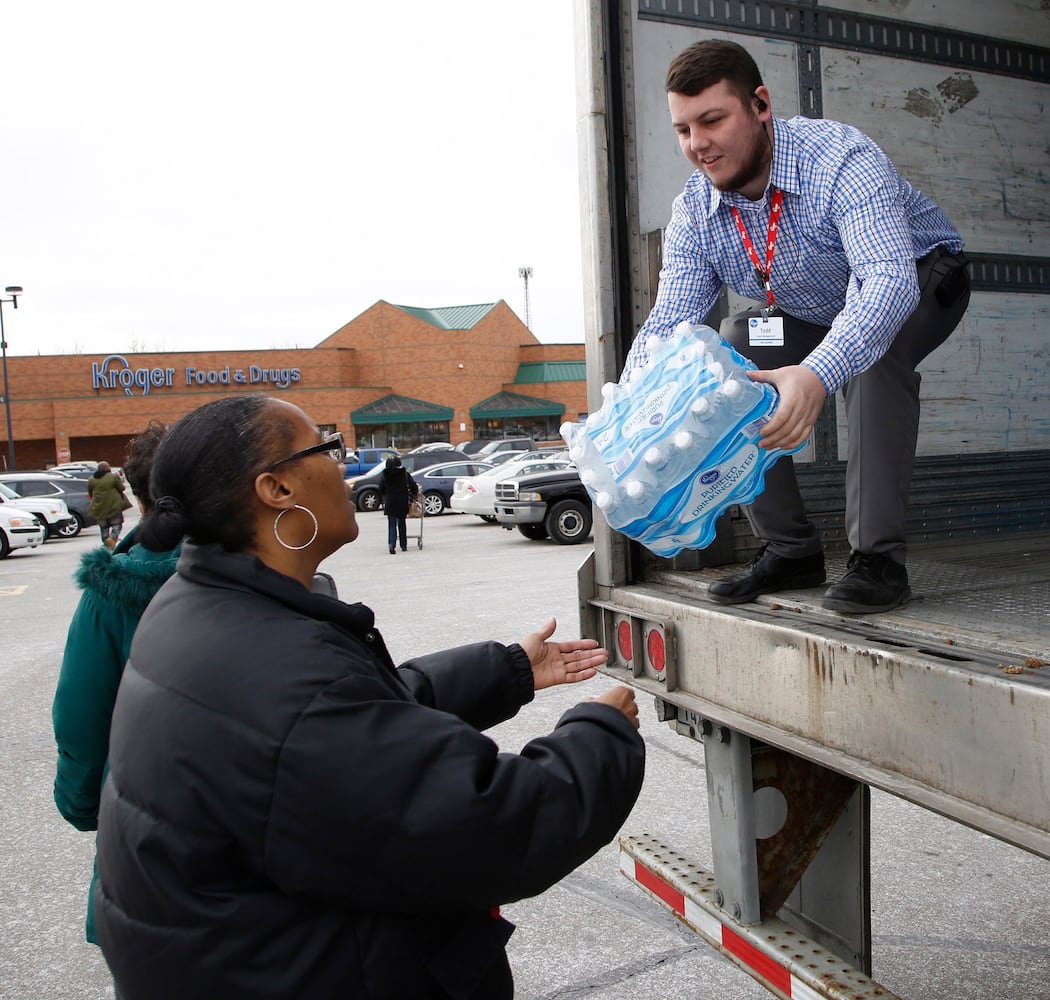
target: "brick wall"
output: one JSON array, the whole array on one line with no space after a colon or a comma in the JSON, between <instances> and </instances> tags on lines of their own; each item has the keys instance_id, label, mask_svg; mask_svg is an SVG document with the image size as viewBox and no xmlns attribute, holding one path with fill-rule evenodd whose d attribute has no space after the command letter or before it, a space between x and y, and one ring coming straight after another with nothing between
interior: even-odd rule
<instances>
[{"instance_id":1,"label":"brick wall","mask_svg":"<svg viewBox=\"0 0 1050 1000\"><path fill-rule=\"evenodd\" d=\"M512 385L519 365L525 361L582 359L583 344L541 345L504 301L496 304L469 330L445 330L389 303L379 302L312 349L8 357L13 434L19 468L53 465L64 447L73 460L107 458L114 463L122 460L124 443L155 418L169 424L208 400L234 392L265 392L297 404L317 423L334 425L353 443L356 436L348 415L354 410L391 393L453 408L449 439L455 444L475 437L469 408L505 389L520 392L526 387ZM554 400L566 405L566 420L586 411L586 387L584 382L530 384L524 394ZM284 385L263 377L266 372L280 373L298 369L300 380ZM0 419L0 465L6 464L7 440L5 420Z\"/></svg>"}]
</instances>

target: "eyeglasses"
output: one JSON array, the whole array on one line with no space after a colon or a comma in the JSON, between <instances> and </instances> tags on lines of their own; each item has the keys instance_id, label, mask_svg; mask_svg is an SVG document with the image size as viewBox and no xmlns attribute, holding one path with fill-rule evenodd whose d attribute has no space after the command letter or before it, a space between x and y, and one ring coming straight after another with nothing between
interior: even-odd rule
<instances>
[{"instance_id":1,"label":"eyeglasses","mask_svg":"<svg viewBox=\"0 0 1050 1000\"><path fill-rule=\"evenodd\" d=\"M272 464L266 471L271 471L278 466L286 462L316 454L324 454L335 463L345 462L346 452L343 436L339 431L328 437L318 444L306 449L298 451Z\"/></svg>"}]
</instances>

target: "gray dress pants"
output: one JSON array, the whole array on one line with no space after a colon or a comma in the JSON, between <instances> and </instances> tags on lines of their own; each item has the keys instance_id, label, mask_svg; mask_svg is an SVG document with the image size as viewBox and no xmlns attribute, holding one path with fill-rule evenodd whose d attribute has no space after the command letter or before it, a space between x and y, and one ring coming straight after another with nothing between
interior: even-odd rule
<instances>
[{"instance_id":1,"label":"gray dress pants","mask_svg":"<svg viewBox=\"0 0 1050 1000\"><path fill-rule=\"evenodd\" d=\"M920 406L918 364L949 337L961 319L970 299L965 257L939 248L917 262L921 299L885 354L875 365L849 381L843 388L848 429L845 526L851 550L885 555L903 564L906 558L904 524L916 448ZM783 457L766 471L764 491L745 510L755 535L767 543L770 551L786 558L799 558L820 552L822 545L816 528L807 516L799 492L791 455ZM824 338L828 329L784 315L785 345L773 347L748 345L747 319L759 313L751 309L722 321L719 334L740 353L764 370L799 364Z\"/></svg>"}]
</instances>

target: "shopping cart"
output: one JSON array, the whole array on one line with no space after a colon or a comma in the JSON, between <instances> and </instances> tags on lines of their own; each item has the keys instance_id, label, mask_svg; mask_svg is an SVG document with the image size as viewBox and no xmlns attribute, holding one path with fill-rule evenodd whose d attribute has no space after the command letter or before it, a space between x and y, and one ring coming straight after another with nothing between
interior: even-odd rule
<instances>
[{"instance_id":1,"label":"shopping cart","mask_svg":"<svg viewBox=\"0 0 1050 1000\"><path fill-rule=\"evenodd\" d=\"M414 524L418 524L419 529L418 534L406 533L406 541L413 538L417 540L417 547L422 550L423 544L423 523L425 519L425 511L421 496L417 494L417 498L410 502L408 514L406 520L406 527L410 527Z\"/></svg>"}]
</instances>

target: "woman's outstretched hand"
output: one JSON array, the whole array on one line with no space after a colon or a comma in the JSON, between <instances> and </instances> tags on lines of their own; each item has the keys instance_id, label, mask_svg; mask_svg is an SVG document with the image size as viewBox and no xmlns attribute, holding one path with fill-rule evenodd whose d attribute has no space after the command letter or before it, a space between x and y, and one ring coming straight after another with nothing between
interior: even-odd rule
<instances>
[{"instance_id":1,"label":"woman's outstretched hand","mask_svg":"<svg viewBox=\"0 0 1050 1000\"><path fill-rule=\"evenodd\" d=\"M582 639L558 642L548 641L556 629L557 621L553 617L537 631L526 636L520 643L531 663L536 691L564 683L573 683L591 678L597 673L597 668L607 661L608 655L606 650L597 646L596 640Z\"/></svg>"}]
</instances>

